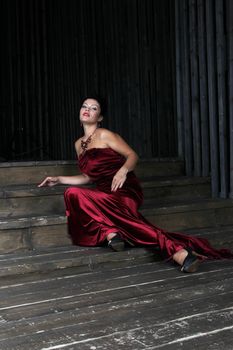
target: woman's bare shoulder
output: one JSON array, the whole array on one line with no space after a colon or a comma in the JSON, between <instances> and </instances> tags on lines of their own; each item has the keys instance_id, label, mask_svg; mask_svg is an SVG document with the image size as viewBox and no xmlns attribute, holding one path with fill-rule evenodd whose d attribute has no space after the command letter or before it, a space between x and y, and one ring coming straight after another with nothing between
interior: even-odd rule
<instances>
[{"instance_id":1,"label":"woman's bare shoulder","mask_svg":"<svg viewBox=\"0 0 233 350\"><path fill-rule=\"evenodd\" d=\"M104 139L108 138L106 139L111 138L111 139L115 137L116 137L117 134L114 132L109 130L109 129L104 128L100 128L99 127L98 132L100 139Z\"/></svg>"}]
</instances>

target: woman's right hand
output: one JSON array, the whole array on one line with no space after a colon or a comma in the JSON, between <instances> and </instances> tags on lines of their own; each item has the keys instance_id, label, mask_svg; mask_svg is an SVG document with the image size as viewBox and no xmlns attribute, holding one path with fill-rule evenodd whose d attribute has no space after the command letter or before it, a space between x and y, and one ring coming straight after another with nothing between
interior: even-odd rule
<instances>
[{"instance_id":1,"label":"woman's right hand","mask_svg":"<svg viewBox=\"0 0 233 350\"><path fill-rule=\"evenodd\" d=\"M56 185L60 183L60 178L58 177L47 177L37 186L40 187L47 186L51 187Z\"/></svg>"}]
</instances>

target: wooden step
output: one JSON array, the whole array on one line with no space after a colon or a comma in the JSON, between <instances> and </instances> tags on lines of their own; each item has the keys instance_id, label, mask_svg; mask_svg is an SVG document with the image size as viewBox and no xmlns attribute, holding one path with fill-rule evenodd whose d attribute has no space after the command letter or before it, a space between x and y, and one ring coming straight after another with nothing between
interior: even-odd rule
<instances>
[{"instance_id":1,"label":"wooden step","mask_svg":"<svg viewBox=\"0 0 233 350\"><path fill-rule=\"evenodd\" d=\"M15 185L11 186L5 187L0 190L0 217L4 218L11 217L18 217L42 215L63 214L65 210L63 194L66 187L64 186L60 186L39 188L34 185Z\"/></svg>"},{"instance_id":2,"label":"wooden step","mask_svg":"<svg viewBox=\"0 0 233 350\"><path fill-rule=\"evenodd\" d=\"M0 189L0 217L16 217L34 215L40 215L61 214L65 211L63 195L64 191L68 186L57 186L50 188L39 188L34 185L13 185L9 186L6 186ZM210 185L209 178L170 177L165 179L153 177L142 179L142 185L146 202L151 202L153 199L160 203L172 200L180 201L184 199L193 198L193 199L202 198L206 198L210 196Z\"/></svg>"},{"instance_id":3,"label":"wooden step","mask_svg":"<svg viewBox=\"0 0 233 350\"><path fill-rule=\"evenodd\" d=\"M66 217L63 215L52 215L48 216L40 216L30 217L14 218L0 219L0 252L5 253L20 250L27 250L40 249L45 247L71 245L71 242L67 234L67 230Z\"/></svg>"},{"instance_id":4,"label":"wooden step","mask_svg":"<svg viewBox=\"0 0 233 350\"><path fill-rule=\"evenodd\" d=\"M209 198L211 197L211 186L209 177L189 177L185 176L173 177L164 177L163 178L159 177L150 177L142 178L142 186L145 200L150 199L148 200L154 199L159 202L173 200L173 199L178 201L190 199Z\"/></svg>"},{"instance_id":5,"label":"wooden step","mask_svg":"<svg viewBox=\"0 0 233 350\"><path fill-rule=\"evenodd\" d=\"M207 200L203 200L190 201L179 203L170 203L166 205L163 204L156 207L144 207L141 212L150 222L159 227L172 231L176 231L185 230L191 228L203 228L212 226L233 225L233 200ZM29 249L40 249L44 247L70 245L70 240L67 234L66 216L62 215L51 215L47 216L42 216L0 219L0 252L11 252L20 249L26 250Z\"/></svg>"},{"instance_id":6,"label":"wooden step","mask_svg":"<svg viewBox=\"0 0 233 350\"><path fill-rule=\"evenodd\" d=\"M213 246L220 248L228 248L232 250L233 252L233 225L227 225L225 226L220 226L191 229L189 229L185 230L185 233L199 237L203 237L210 241Z\"/></svg>"},{"instance_id":7,"label":"wooden step","mask_svg":"<svg viewBox=\"0 0 233 350\"><path fill-rule=\"evenodd\" d=\"M0 187L17 184L39 184L46 176L73 175L79 173L76 161L53 161L45 162L22 162L4 163L0 163ZM147 160L140 160L135 171L139 177L148 176L148 174L151 176L178 176L184 174L184 162L177 159L164 159L162 160L151 159Z\"/></svg>"},{"instance_id":8,"label":"wooden step","mask_svg":"<svg viewBox=\"0 0 233 350\"><path fill-rule=\"evenodd\" d=\"M102 269L79 273L75 267L46 273L39 273L8 276L1 278L0 295L1 322L0 333L0 349L5 350L44 350L67 349L89 350L101 349L126 350L185 349L206 349L231 350L233 339L232 331L233 313L232 289L233 277L233 260L204 262L197 274L182 274L177 266L159 261L128 265L118 268L111 266Z\"/></svg>"},{"instance_id":9,"label":"wooden step","mask_svg":"<svg viewBox=\"0 0 233 350\"><path fill-rule=\"evenodd\" d=\"M0 277L14 275L32 273L38 272L43 273L55 270L61 270L67 268L76 268L76 273L81 273L106 268L124 266L129 266L146 262L159 261L161 257L158 250L155 248L148 249L144 248L129 248L122 252L113 252L107 247L81 247L68 245L68 246L44 248L40 250L27 251L23 252L18 252L0 255ZM208 239L215 247L219 248L223 247L233 249L233 225L227 225L229 226L210 227L186 230L185 233L201 237Z\"/></svg>"},{"instance_id":10,"label":"wooden step","mask_svg":"<svg viewBox=\"0 0 233 350\"><path fill-rule=\"evenodd\" d=\"M66 268L76 268L76 273L81 273L101 269L107 266L113 266L117 267L126 265L130 266L135 264L159 260L160 258L159 254L155 255L155 252L150 251L143 248L135 248L129 249L123 252L118 252L117 254L106 247L94 247L90 248L73 246L62 246L64 247L49 248L38 251L22 252L0 255L0 262L1 266L0 273L0 277L14 275L32 273L38 272L43 273L55 270L62 270Z\"/></svg>"}]
</instances>

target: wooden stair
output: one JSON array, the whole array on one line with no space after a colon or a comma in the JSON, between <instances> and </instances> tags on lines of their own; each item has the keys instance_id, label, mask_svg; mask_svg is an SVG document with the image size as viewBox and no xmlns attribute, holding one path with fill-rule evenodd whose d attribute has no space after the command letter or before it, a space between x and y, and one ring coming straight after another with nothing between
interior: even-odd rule
<instances>
[{"instance_id":1,"label":"wooden stair","mask_svg":"<svg viewBox=\"0 0 233 350\"><path fill-rule=\"evenodd\" d=\"M64 175L77 173L77 167L75 162L29 162L25 163L13 163L1 164L0 169L0 253L12 253L18 251L25 251L38 250L55 247L69 246L71 242L67 234L67 228L63 196L65 186L58 186L51 188L38 188L37 184L46 176L60 174ZM136 171L141 180L145 196L144 203L140 212L149 220L157 226L162 227L168 230L179 231L194 228L213 227L233 224L233 202L229 200L214 200L210 198L210 178L191 178L183 176L183 163L179 161L166 161L158 162L149 160L140 162Z\"/></svg>"},{"instance_id":2,"label":"wooden stair","mask_svg":"<svg viewBox=\"0 0 233 350\"><path fill-rule=\"evenodd\" d=\"M97 247L92 248L72 246L71 245L63 246L55 246L45 247L28 251L19 251L9 254L4 254L0 255L0 277L23 275L30 273L49 273L56 270L72 269L75 268L76 273L84 273L92 271L104 270L110 266L115 268L128 266L138 265L150 262L156 262L161 261L161 257L157 249L136 248L131 249L115 254L107 248ZM214 246L221 248L226 247L233 249L233 225L226 225L226 226L192 229L186 230L185 233L207 238Z\"/></svg>"},{"instance_id":3,"label":"wooden stair","mask_svg":"<svg viewBox=\"0 0 233 350\"><path fill-rule=\"evenodd\" d=\"M4 164L0 167L0 280L0 350L53 350L57 349L80 350L148 350L205 349L231 350L233 341L232 330L233 312L232 292L233 274L233 260L204 262L197 274L180 274L180 268L171 262L163 262L157 249L134 248L115 254L107 248L89 248L72 246L66 232L63 197L64 186L40 189L35 185L48 175L75 174L77 165L71 162L40 162ZM208 178L189 178L183 176L183 163L178 161L150 162L143 161L139 164L137 171L142 181L145 197L141 213L156 225L161 227L207 238L214 246L233 248L233 202L229 200L216 200L210 198L210 182Z\"/></svg>"},{"instance_id":4,"label":"wooden stair","mask_svg":"<svg viewBox=\"0 0 233 350\"><path fill-rule=\"evenodd\" d=\"M73 161L40 161L36 162L14 162L0 163L0 187L5 186L16 184L38 184L43 178L47 176L68 175L74 175L78 173L77 162ZM137 168L137 174L139 177L150 176L164 176L166 173L166 176L174 176L183 174L184 165L183 162L176 159L172 160L167 160L165 159L158 162L154 159L150 160L141 160Z\"/></svg>"}]
</instances>

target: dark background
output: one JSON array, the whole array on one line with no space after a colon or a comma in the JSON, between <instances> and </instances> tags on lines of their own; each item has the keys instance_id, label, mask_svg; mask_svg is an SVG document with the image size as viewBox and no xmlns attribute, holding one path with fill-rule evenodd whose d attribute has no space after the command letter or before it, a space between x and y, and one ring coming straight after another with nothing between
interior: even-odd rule
<instances>
[{"instance_id":1,"label":"dark background","mask_svg":"<svg viewBox=\"0 0 233 350\"><path fill-rule=\"evenodd\" d=\"M107 98L109 107L103 126L121 134L138 153L143 158L163 159L168 158L184 160L186 175L211 176L213 197L233 197L233 0L40 0L0 0L1 45L0 66L1 81L0 108L0 162L34 160L67 160L75 158L74 142L81 134L79 122L80 97L97 92Z\"/></svg>"},{"instance_id":2,"label":"dark background","mask_svg":"<svg viewBox=\"0 0 233 350\"><path fill-rule=\"evenodd\" d=\"M174 13L174 1L166 0L160 1L148 0L144 1L126 0L69 0L65 1L53 0L12 0L2 1L1 12L3 22L1 64L2 92L0 104L2 125L1 132L2 145L1 156L4 160L51 159L74 159L74 141L80 136L79 111L81 97L96 92L107 98L109 108L103 125L121 134L142 157L165 157L177 155L177 136L175 98L175 52L174 48L175 34L173 19Z\"/></svg>"}]
</instances>

